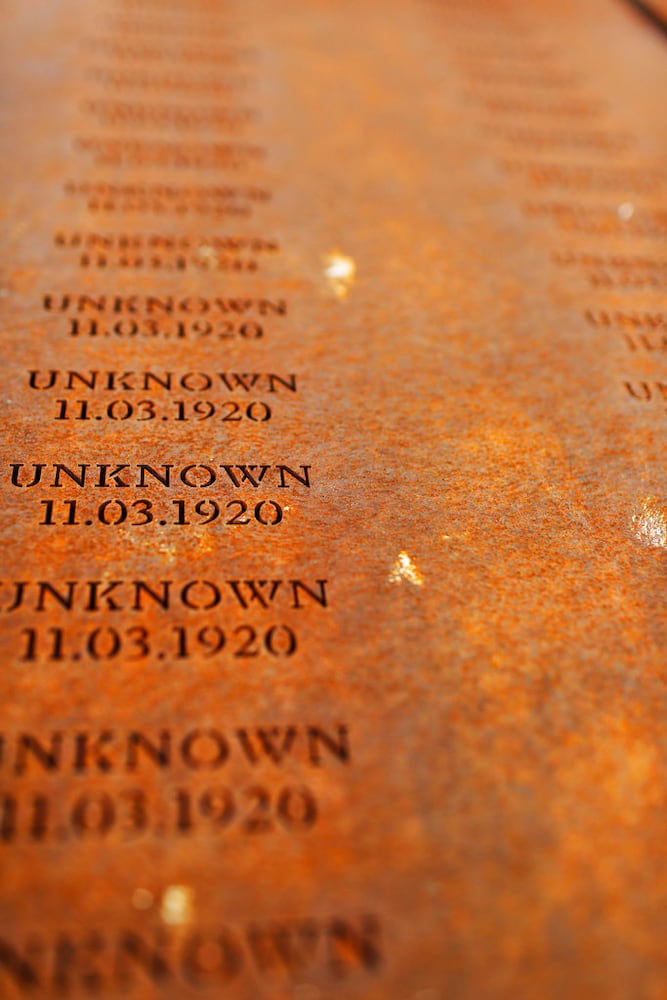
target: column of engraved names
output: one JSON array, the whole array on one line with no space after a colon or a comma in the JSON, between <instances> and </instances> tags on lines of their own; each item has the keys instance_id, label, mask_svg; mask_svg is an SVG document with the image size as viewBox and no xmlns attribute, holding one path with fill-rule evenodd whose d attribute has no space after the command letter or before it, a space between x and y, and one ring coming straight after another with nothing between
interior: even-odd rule
<instances>
[{"instance_id":1,"label":"column of engraved names","mask_svg":"<svg viewBox=\"0 0 667 1000\"><path fill-rule=\"evenodd\" d=\"M7 580L0 588L0 612L17 622L18 660L41 669L156 669L161 664L189 671L214 663L232 685L235 671L298 661L304 654L299 622L327 614L331 589L325 573L276 575L271 566L272 539L305 513L317 471L305 456L264 455L261 436L299 404L301 375L254 364L290 321L291 305L271 280L271 263L281 252L277 237L261 233L262 209L273 197L262 171L268 152L261 143L262 117L254 99L262 55L234 6L122 1L103 6L82 43L89 57L72 162L61 185L76 224L55 229L51 254L59 280L40 297L49 335L63 344L63 367L33 367L24 373L37 421L44 421L68 449L11 461L5 481L36 531L55 539L82 535L104 548L110 571L101 578L78 577L65 552L54 578ZM352 753L349 726L313 721L273 724L270 719L237 726L183 719L145 727L95 726L83 717L76 727L2 733L0 843L24 847L221 838L259 850L266 838L313 837L330 812L318 775L349 769ZM184 987L218 986L251 977L298 977L305 971L298 943L306 932L318 940L307 956L310 973L335 979L376 973L381 955L379 922L373 915L336 913L273 919L271 912L211 930L196 924L184 938L135 939L113 925L99 931L93 978L83 941L66 933L30 936L30 954L24 941L2 941L0 973L20 994L37 982L57 992L172 980ZM177 548L180 535L211 533L217 564L231 572L205 575L182 559L158 577L124 573L123 561L134 532L151 533ZM267 554L261 578L247 578L240 565L244 546ZM157 957L149 969L135 957L149 947ZM54 791L62 777L75 776L77 785ZM139 460L127 461L128 443ZM234 560L225 558L233 536Z\"/></svg>"},{"instance_id":2,"label":"column of engraved names","mask_svg":"<svg viewBox=\"0 0 667 1000\"><path fill-rule=\"evenodd\" d=\"M270 340L289 311L284 297L227 291L229 281L253 275L278 248L277 240L226 228L271 196L267 188L244 181L267 155L256 139L259 111L244 103L257 71L258 50L245 43L232 8L201 9L196 19L161 20L155 7L112 5L98 33L84 42L95 59L86 71L91 93L81 100L82 130L73 140L83 178L64 182L72 199L85 192L84 220L108 216L113 224L53 233L55 253L64 253L75 269L99 275L99 290L43 294L43 310L59 317L58 331L73 345L96 349L95 368L30 369L26 384L39 395L54 426L82 436L98 422L111 426L110 444L140 432L151 452L144 462L128 463L112 455L104 462L87 461L85 455L73 463L37 461L11 463L9 484L35 498L39 524L47 528L102 529L106 538L116 529L184 531L206 527L215 532L254 533L254 540L285 528L287 510L294 516L311 489L314 472L307 460L277 461L260 453L251 463L233 459L249 428L256 448L262 426L279 421L281 407L295 405L301 383L296 373L180 367L196 347L198 358L216 357ZM147 581L140 611L149 591L166 611L179 607L198 611L327 608L327 580ZM172 643L155 651L158 658L204 655L290 657L298 651L298 637L293 627L279 622L258 631L252 623L237 626L234 641L216 624L207 622L192 636L175 632ZM174 434L214 433L222 452L218 460L172 459L167 438L154 430L164 422ZM68 658L67 637L59 632L44 644L35 631L27 633L26 659ZM106 655L152 655L150 640L131 651L116 633L107 635ZM116 590L94 597L81 606L103 612L128 606ZM77 581L62 601L74 608L93 581ZM164 232L152 230L155 212L172 216ZM84 650L94 656L101 640L87 639ZM189 180L202 176L226 179L224 184ZM122 192L119 201L98 196L100 191ZM110 367L116 344L124 366ZM113 82L114 99L103 97L107 82ZM214 219L214 234L198 227ZM139 275L141 292L127 287ZM128 363L140 357L144 364L140 370ZM154 455L157 440L167 455ZM153 274L161 289L149 290ZM163 363L144 367L146 357ZM161 100L145 96L156 90ZM217 75L221 64L229 75Z\"/></svg>"},{"instance_id":3,"label":"column of engraved names","mask_svg":"<svg viewBox=\"0 0 667 1000\"><path fill-rule=\"evenodd\" d=\"M10 463L9 483L38 508L38 527L68 532L91 529L108 536L127 527L175 533L192 529L256 533L256 537L284 528L284 512L295 492L306 497L311 485L311 465L280 462L237 463L226 458L228 447L237 447L244 427L278 421L281 408L298 396L299 380L295 373L178 370L175 364L189 357L188 337L200 337L216 358L233 334L254 343L276 332L270 321L287 315L287 304L283 299L220 295L177 293L182 270L202 263L180 253L188 242L205 251L206 283L220 280L217 271L255 271L258 261L243 255L242 248L277 243L257 237L182 237L177 230L158 238L144 235L146 206L132 204L116 210L133 223L134 232L55 234L55 247L86 245L75 264L114 272L115 292L44 294L44 309L68 317L65 332L73 357L82 340L94 345L96 368L30 369L27 383L45 405L40 415L69 430L82 449L98 422L104 423L110 448L120 445L124 435L140 434L141 447L155 447L152 428L167 423L174 433L184 429L195 442L213 427L225 450L220 463L149 455L146 461L19 461ZM273 617L286 612L323 612L328 606L328 580L217 578L123 579L122 566L114 567L113 579L73 579L68 566L62 580L14 580L3 585L0 606L6 615L33 615L36 624L20 630L19 659L28 663L124 662L220 660L244 665L262 657L279 661L299 654L298 613L289 624ZM112 5L104 22L108 31L85 42L97 60L86 72L94 87L127 65L128 101L117 102L124 125L138 135L131 140L116 136L76 137L77 163L87 148L126 147L129 160L101 157L107 185L119 190L130 167L141 178L146 158L193 173L245 176L252 165L232 135L258 122L258 110L221 106L235 90L250 91L258 52L240 41L229 15L212 26L205 6L193 23L163 21L155 7ZM133 345L143 322L151 340L141 345L140 357L169 353L169 366L133 370L124 354L122 369L107 367L116 337ZM23 834L33 840L45 840L57 828L48 808L22 819L9 803L3 826L5 841ZM227 763L227 737L211 734L199 744L195 734L179 738L194 767ZM214 89L210 107L179 103L144 104L140 98L145 86L177 92L189 82L192 89ZM175 272L167 292L133 294L127 291L128 275L145 267ZM306 788L291 812L289 789L283 801L286 822L309 830L317 816L317 804ZM259 753L280 760L298 734L290 726L283 732L259 730ZM67 755L67 733L54 740L28 743L34 758L59 764ZM199 142L197 158L190 159L187 135L193 123L207 132L232 131L230 143ZM220 62L245 69L245 75L201 76L201 64L215 66ZM348 760L346 727L342 726L331 737L335 760ZM165 823L178 832L192 832L197 825L173 808ZM158 610L170 625L156 634L143 624L143 616ZM84 122L98 115L103 102L87 95L81 102ZM112 259L90 249L101 244L136 248ZM220 204L191 201L198 214L219 216ZM94 744L92 733L74 752L85 764ZM105 752L97 757L98 769L111 767ZM97 122L107 130L120 128L115 120ZM141 243L153 246L149 255L134 252ZM201 41L206 32L217 39L215 48ZM172 438L162 434L158 446L168 450ZM163 65L178 65L176 76L164 74ZM107 315L122 317L102 330ZM165 144L160 136L173 130L176 137ZM235 248L230 256L218 251L223 244ZM87 190L100 184L83 180L79 186ZM141 76L135 67L147 64L151 69ZM214 309L223 318L213 321L207 317ZM245 318L256 305L257 321ZM40 627L40 617L47 615L49 627ZM267 152L253 144L252 156ZM216 542L224 554L224 537Z\"/></svg>"},{"instance_id":4,"label":"column of engraved names","mask_svg":"<svg viewBox=\"0 0 667 1000\"><path fill-rule=\"evenodd\" d=\"M568 63L550 36L533 27L523 9L511 3L499 8L483 6L488 15L484 22L472 19L464 6L450 4L448 30L456 43L466 102L480 111L480 126L489 137L497 164L510 179L523 185L522 214L532 224L550 224L550 261L570 275L578 272L585 305L581 311L587 325L600 333L614 334L618 362L618 408L623 413L642 415L648 429L667 412L667 383L664 378L667 325L664 303L667 286L667 260L660 252L667 233L664 165L643 151L635 135L616 124L611 106L602 94L592 93L582 74ZM641 544L655 549L666 545L665 498L655 491L637 498L627 520L632 534Z\"/></svg>"},{"instance_id":5,"label":"column of engraved names","mask_svg":"<svg viewBox=\"0 0 667 1000\"><path fill-rule=\"evenodd\" d=\"M616 331L623 374L636 369L636 377L618 378L619 398L650 405L665 413L667 386L656 369L667 350L667 321L663 306L667 280L667 261L659 252L667 231L667 212L664 207L665 180L663 164L641 153L635 136L616 125L605 97L591 93L580 73L567 64L551 39L532 30L522 11L509 4L500 15L488 8L492 20L474 22L461 6L447 8L457 15L447 23L457 41L458 61L466 87L463 98L481 112L480 125L491 140L496 162L510 178L519 180L530 193L520 205L526 219L550 223L558 235L549 254L554 264L570 272L577 270L585 282L583 317L596 330Z\"/></svg>"}]
</instances>

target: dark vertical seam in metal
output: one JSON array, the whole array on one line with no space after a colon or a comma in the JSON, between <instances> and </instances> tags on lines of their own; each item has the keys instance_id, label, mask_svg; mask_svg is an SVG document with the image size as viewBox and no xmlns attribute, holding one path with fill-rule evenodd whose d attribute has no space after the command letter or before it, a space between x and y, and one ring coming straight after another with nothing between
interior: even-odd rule
<instances>
[{"instance_id":1,"label":"dark vertical seam in metal","mask_svg":"<svg viewBox=\"0 0 667 1000\"><path fill-rule=\"evenodd\" d=\"M667 38L667 21L647 3L642 0L626 0L626 3L638 12L646 19Z\"/></svg>"}]
</instances>

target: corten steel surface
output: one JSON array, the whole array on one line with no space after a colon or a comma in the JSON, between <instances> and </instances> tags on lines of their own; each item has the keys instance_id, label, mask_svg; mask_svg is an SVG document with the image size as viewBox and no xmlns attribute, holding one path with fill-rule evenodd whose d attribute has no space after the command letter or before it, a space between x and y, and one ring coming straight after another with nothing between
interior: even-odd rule
<instances>
[{"instance_id":1,"label":"corten steel surface","mask_svg":"<svg viewBox=\"0 0 667 1000\"><path fill-rule=\"evenodd\" d=\"M612 0L450 3L433 0L182 2L8 0L3 9L2 543L3 547L0 856L2 864L1 997L220 998L239 1000L660 1000L667 996L667 715L664 576L667 541L666 40L636 9Z\"/></svg>"}]
</instances>

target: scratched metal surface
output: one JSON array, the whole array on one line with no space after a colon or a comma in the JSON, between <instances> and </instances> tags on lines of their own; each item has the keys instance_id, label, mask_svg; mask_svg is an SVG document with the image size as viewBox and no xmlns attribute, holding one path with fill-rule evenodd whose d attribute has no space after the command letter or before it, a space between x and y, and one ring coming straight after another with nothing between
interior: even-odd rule
<instances>
[{"instance_id":1,"label":"scratched metal surface","mask_svg":"<svg viewBox=\"0 0 667 1000\"><path fill-rule=\"evenodd\" d=\"M666 40L627 5L599 0L484 3L325 0L205 4L5 2L2 14L2 486L1 887L0 996L216 998L279 1000L659 1000L667 994L665 653L667 237ZM173 375L172 392L139 374ZM239 512L246 503L250 523L224 524ZM248 392L229 372L250 376Z\"/></svg>"}]
</instances>

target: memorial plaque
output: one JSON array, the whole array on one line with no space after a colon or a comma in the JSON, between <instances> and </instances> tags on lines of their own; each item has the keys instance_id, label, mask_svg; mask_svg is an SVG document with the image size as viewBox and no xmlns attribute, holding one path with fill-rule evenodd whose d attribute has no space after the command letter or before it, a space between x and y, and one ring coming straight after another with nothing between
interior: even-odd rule
<instances>
[{"instance_id":1,"label":"memorial plaque","mask_svg":"<svg viewBox=\"0 0 667 1000\"><path fill-rule=\"evenodd\" d=\"M2 12L3 443L0 452L2 520L0 771L0 997L321 1000L657 1000L667 996L667 781L665 559L667 544L667 178L665 5L602 0L283 0L61 0L6 0Z\"/></svg>"}]
</instances>

